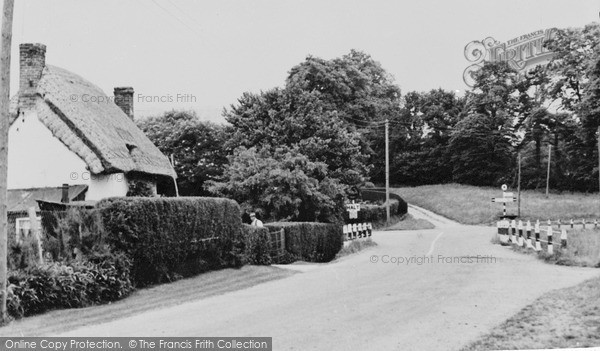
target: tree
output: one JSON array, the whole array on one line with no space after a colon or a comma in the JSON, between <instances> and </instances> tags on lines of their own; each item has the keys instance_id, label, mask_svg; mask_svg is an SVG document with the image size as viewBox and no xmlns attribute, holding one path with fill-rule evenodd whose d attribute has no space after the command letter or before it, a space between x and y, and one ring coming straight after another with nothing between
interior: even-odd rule
<instances>
[{"instance_id":1,"label":"tree","mask_svg":"<svg viewBox=\"0 0 600 351\"><path fill-rule=\"evenodd\" d=\"M393 77L383 69L380 63L373 60L368 54L354 50L348 54L330 61L310 56L305 61L291 69L286 82L286 88L318 93L327 110L337 111L340 117L353 125L355 124L362 127L374 120L381 120L398 112L400 107L400 89L393 81Z\"/></svg>"},{"instance_id":2,"label":"tree","mask_svg":"<svg viewBox=\"0 0 600 351\"><path fill-rule=\"evenodd\" d=\"M225 146L231 150L241 146L248 148L255 147L273 152L277 148L285 146L291 149L295 149L313 162L321 162L327 165L331 177L340 180L342 184L353 185L362 182L368 171L367 156L362 153L359 133L349 130L344 122L339 117L337 111L329 111L318 93L289 88L283 89L276 88L259 94L244 93L236 105L232 106L224 115L226 119L231 125L231 135Z\"/></svg>"},{"instance_id":3,"label":"tree","mask_svg":"<svg viewBox=\"0 0 600 351\"><path fill-rule=\"evenodd\" d=\"M453 169L453 180L459 183L483 186L489 186L508 181L513 165L514 155L508 127L502 119L495 118L489 114L472 114L459 122L449 142L449 147Z\"/></svg>"},{"instance_id":4,"label":"tree","mask_svg":"<svg viewBox=\"0 0 600 351\"><path fill-rule=\"evenodd\" d=\"M254 147L247 149L243 146L236 149L233 155L229 157L229 165L225 171L223 182L211 181L207 182L208 189L213 193L235 199L247 210L259 209L267 219L301 221L312 221L335 222L343 209L343 202L345 187L339 183L336 179L329 177L327 164L320 162L313 162L296 148L278 147L273 150L267 147L262 148Z\"/></svg>"},{"instance_id":5,"label":"tree","mask_svg":"<svg viewBox=\"0 0 600 351\"><path fill-rule=\"evenodd\" d=\"M225 127L213 123L200 121L194 112L172 110L174 111L165 112L162 116L153 117L139 121L138 125L155 145L167 156L173 155L175 163L174 167L178 177L177 182L181 196L199 196L208 194L203 187L205 181L217 179L223 172L224 166L227 162L227 153L223 146L226 140Z\"/></svg>"}]
</instances>

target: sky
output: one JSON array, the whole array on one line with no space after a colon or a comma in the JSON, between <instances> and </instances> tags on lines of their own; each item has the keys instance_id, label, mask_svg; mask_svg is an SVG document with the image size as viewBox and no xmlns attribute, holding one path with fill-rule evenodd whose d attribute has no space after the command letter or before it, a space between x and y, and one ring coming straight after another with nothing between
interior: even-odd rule
<instances>
[{"instance_id":1,"label":"sky","mask_svg":"<svg viewBox=\"0 0 600 351\"><path fill-rule=\"evenodd\" d=\"M259 92L283 85L289 70L310 55L326 59L338 58L354 49L366 52L392 75L402 92L423 91L439 88L464 92L463 71L469 64L464 55L464 47L471 41L492 37L501 42L541 29L551 28L580 27L599 20L600 0L373 0L365 1L343 0L102 0L16 0L14 12L11 75L11 96L18 90L18 47L20 43L44 43L47 47L46 62L73 72L96 84L110 97L115 86L131 86L135 89L134 106L137 119L157 115L172 109L195 110L202 119L222 122L221 109L235 103L244 92Z\"/></svg>"}]
</instances>

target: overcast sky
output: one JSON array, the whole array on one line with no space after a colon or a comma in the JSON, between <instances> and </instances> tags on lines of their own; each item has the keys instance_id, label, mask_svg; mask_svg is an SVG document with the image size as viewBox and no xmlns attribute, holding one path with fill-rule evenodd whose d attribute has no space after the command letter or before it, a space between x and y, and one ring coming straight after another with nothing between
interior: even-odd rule
<instances>
[{"instance_id":1,"label":"overcast sky","mask_svg":"<svg viewBox=\"0 0 600 351\"><path fill-rule=\"evenodd\" d=\"M137 116L155 115L170 109L194 109L204 118L217 118L222 107L232 105L244 91L256 92L283 85L288 70L311 55L327 59L342 56L354 48L369 54L394 76L403 93L414 90L425 91L439 87L449 90L465 90L462 73L469 63L464 57L464 47L469 42L490 36L502 42L527 33L552 27L580 27L599 19L600 0L420 0L402 1L380 0L359 1L296 0L292 1L272 0L137 0L133 1L111 0L16 0L13 29L12 94L16 93L18 85L18 44L26 42L38 42L47 45L47 63L67 69L91 81L111 95L114 86L133 86L136 92L135 108ZM171 96L174 101L169 103L145 103L136 99L145 96ZM176 101L177 94L188 95L189 103Z\"/></svg>"}]
</instances>

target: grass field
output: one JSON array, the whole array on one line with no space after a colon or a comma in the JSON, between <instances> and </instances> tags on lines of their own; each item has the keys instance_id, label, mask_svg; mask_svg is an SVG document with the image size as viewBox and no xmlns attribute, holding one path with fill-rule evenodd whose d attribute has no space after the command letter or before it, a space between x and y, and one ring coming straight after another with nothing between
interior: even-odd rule
<instances>
[{"instance_id":1,"label":"grass field","mask_svg":"<svg viewBox=\"0 0 600 351\"><path fill-rule=\"evenodd\" d=\"M491 197L502 197L502 192L500 188L482 187L454 184L441 184L412 187L393 188L392 192L398 194L407 202L427 209L464 224L481 224L488 225L495 224L502 212L502 203L491 203ZM578 221L585 219L589 222L600 218L600 195L596 194L572 193L550 194L547 199L544 192L530 190L521 191L521 220L538 220L545 221L549 219L555 220L560 219L565 223L571 219ZM517 214L517 203L510 203L506 205L508 214ZM516 190L509 189L516 196Z\"/></svg>"},{"instance_id":2,"label":"grass field","mask_svg":"<svg viewBox=\"0 0 600 351\"><path fill-rule=\"evenodd\" d=\"M544 295L486 335L464 348L460 351L535 349L564 348L591 347L600 345L600 278L594 278L573 287L553 291Z\"/></svg>"}]
</instances>

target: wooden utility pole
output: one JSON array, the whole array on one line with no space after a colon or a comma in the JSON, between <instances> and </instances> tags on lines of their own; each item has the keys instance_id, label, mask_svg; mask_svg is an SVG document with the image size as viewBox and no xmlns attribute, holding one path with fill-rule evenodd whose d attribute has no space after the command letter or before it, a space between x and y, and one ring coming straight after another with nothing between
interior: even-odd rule
<instances>
[{"instance_id":1,"label":"wooden utility pole","mask_svg":"<svg viewBox=\"0 0 600 351\"><path fill-rule=\"evenodd\" d=\"M7 293L7 231L8 227L7 218L7 171L8 149L9 110L10 98L10 69L11 53L12 31L14 0L4 0L3 16L1 29L0 54L0 296L0 323L3 324L7 323L7 309L6 305Z\"/></svg>"},{"instance_id":2,"label":"wooden utility pole","mask_svg":"<svg viewBox=\"0 0 600 351\"><path fill-rule=\"evenodd\" d=\"M389 193L389 143L388 118L385 121L385 160L386 164L385 168L386 186L386 225L389 225L390 221L390 216Z\"/></svg>"},{"instance_id":3,"label":"wooden utility pole","mask_svg":"<svg viewBox=\"0 0 600 351\"><path fill-rule=\"evenodd\" d=\"M549 190L549 181L550 175L551 157L551 144L549 144L548 159L547 177L546 192L546 198L548 198Z\"/></svg>"},{"instance_id":4,"label":"wooden utility pole","mask_svg":"<svg viewBox=\"0 0 600 351\"><path fill-rule=\"evenodd\" d=\"M521 154L519 150L518 157L518 196L517 200L518 204L518 212L517 217L520 217L521 201L521 158Z\"/></svg>"},{"instance_id":5,"label":"wooden utility pole","mask_svg":"<svg viewBox=\"0 0 600 351\"><path fill-rule=\"evenodd\" d=\"M177 180L178 179L174 178L173 179L175 190L175 196L178 197L179 197L179 194ZM175 169L174 157L174 153L173 155L172 153L170 159L173 169Z\"/></svg>"},{"instance_id":6,"label":"wooden utility pole","mask_svg":"<svg viewBox=\"0 0 600 351\"><path fill-rule=\"evenodd\" d=\"M598 154L599 178L599 192L600 190L600 125L597 130L598 134Z\"/></svg>"}]
</instances>

